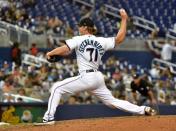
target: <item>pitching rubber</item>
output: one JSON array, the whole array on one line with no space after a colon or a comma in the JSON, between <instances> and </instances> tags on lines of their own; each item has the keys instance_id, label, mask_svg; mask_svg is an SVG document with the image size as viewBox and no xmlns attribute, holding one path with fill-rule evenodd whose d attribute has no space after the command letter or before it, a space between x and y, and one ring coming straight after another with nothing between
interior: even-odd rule
<instances>
[{"instance_id":1,"label":"pitching rubber","mask_svg":"<svg viewBox=\"0 0 176 131\"><path fill-rule=\"evenodd\" d=\"M50 122L45 122L37 123L33 123L34 126L41 126L50 125L54 125L55 123L55 121L48 121Z\"/></svg>"}]
</instances>

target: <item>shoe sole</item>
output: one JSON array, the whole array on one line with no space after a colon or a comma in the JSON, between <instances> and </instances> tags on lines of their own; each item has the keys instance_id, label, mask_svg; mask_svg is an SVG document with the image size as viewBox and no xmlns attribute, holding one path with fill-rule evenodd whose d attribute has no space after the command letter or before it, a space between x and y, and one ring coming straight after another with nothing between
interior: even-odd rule
<instances>
[{"instance_id":1,"label":"shoe sole","mask_svg":"<svg viewBox=\"0 0 176 131\"><path fill-rule=\"evenodd\" d=\"M157 112L153 109L149 107L149 109L147 106L148 110L147 111L145 107L145 115L148 116L153 116L157 115Z\"/></svg>"},{"instance_id":2,"label":"shoe sole","mask_svg":"<svg viewBox=\"0 0 176 131\"><path fill-rule=\"evenodd\" d=\"M38 126L53 125L55 124L55 121L49 121L51 122L39 123L33 123L33 125Z\"/></svg>"}]
</instances>

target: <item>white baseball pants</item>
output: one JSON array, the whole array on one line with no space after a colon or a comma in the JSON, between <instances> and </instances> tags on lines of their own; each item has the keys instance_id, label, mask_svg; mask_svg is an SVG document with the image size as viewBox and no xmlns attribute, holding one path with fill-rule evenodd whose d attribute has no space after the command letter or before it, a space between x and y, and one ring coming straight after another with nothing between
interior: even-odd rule
<instances>
[{"instance_id":1,"label":"white baseball pants","mask_svg":"<svg viewBox=\"0 0 176 131\"><path fill-rule=\"evenodd\" d=\"M137 114L144 114L145 112L144 110L145 106L138 106L133 104L129 102L124 100L120 100L113 97L109 89L107 89L107 88L104 81L104 77L102 73L98 71L94 72L90 72L90 73L83 72L78 76L69 78L59 82L54 83L51 89L51 94L48 103L48 108L43 118L43 119L47 120L51 120L54 119L54 115L56 111L56 109L60 101L61 96L66 93L70 93L73 94L82 91L88 91L98 97L102 102L108 106L113 107L129 112Z\"/></svg>"}]
</instances>

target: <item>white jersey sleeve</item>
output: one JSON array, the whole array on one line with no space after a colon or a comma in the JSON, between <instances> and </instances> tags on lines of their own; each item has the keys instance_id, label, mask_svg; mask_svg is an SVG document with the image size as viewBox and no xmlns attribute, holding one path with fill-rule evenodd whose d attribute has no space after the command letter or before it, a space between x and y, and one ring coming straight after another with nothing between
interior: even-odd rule
<instances>
[{"instance_id":1,"label":"white jersey sleeve","mask_svg":"<svg viewBox=\"0 0 176 131\"><path fill-rule=\"evenodd\" d=\"M67 45L70 49L71 50L75 49L78 45L77 38L78 37L74 37L71 39L66 40L66 43Z\"/></svg>"},{"instance_id":2,"label":"white jersey sleeve","mask_svg":"<svg viewBox=\"0 0 176 131\"><path fill-rule=\"evenodd\" d=\"M105 44L105 48L104 46L105 50L109 50L115 48L115 37L107 37L109 38L104 38L103 40Z\"/></svg>"}]
</instances>

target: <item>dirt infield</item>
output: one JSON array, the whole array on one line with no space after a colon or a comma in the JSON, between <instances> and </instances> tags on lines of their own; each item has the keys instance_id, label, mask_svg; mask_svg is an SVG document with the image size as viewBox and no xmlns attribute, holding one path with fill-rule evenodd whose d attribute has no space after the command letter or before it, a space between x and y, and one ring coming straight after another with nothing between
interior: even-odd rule
<instances>
[{"instance_id":1,"label":"dirt infield","mask_svg":"<svg viewBox=\"0 0 176 131\"><path fill-rule=\"evenodd\" d=\"M42 126L24 125L20 125L4 127L0 127L0 131L26 131L176 131L176 116L160 116L150 117L138 116L135 116L131 117L118 117L108 118L88 119L70 120L64 121L60 121L55 124L56 125L48 126Z\"/></svg>"}]
</instances>

